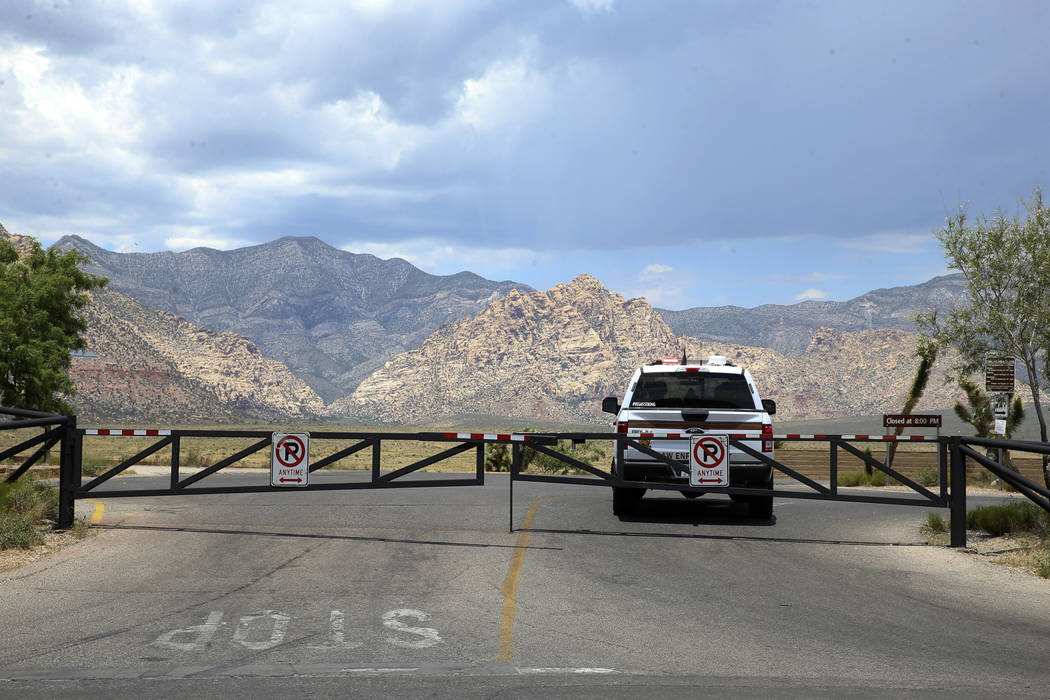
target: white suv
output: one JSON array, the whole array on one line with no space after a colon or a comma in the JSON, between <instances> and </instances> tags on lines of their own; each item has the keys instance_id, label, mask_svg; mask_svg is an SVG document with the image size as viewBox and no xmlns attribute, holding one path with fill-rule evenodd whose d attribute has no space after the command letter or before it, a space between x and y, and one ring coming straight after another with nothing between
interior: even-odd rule
<instances>
[{"instance_id":1,"label":"white suv","mask_svg":"<svg viewBox=\"0 0 1050 700\"><path fill-rule=\"evenodd\" d=\"M688 485L690 437L697 434L730 436L755 451L772 458L773 446L771 417L777 409L774 401L761 399L749 372L719 356L711 356L705 364L687 363L670 357L640 368L632 376L621 405L616 397L607 397L602 404L603 411L616 414L616 429L672 460L676 468L628 445L613 461L613 475L628 481L645 481ZM772 489L772 467L743 450L731 445L729 452L729 487ZM613 487L614 514L632 513L645 488ZM752 516L767 519L772 517L772 496L732 496L747 503ZM701 495L702 491L682 490L683 496L694 497Z\"/></svg>"}]
</instances>

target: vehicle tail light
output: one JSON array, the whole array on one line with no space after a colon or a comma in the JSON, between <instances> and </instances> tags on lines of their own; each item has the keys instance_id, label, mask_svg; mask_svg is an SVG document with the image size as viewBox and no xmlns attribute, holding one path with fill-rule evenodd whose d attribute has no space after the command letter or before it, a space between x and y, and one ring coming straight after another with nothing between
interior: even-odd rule
<instances>
[{"instance_id":1,"label":"vehicle tail light","mask_svg":"<svg viewBox=\"0 0 1050 700\"><path fill-rule=\"evenodd\" d=\"M617 433L620 434L627 434L628 430L628 422L624 421L619 421L616 423ZM625 445L623 442L619 442L619 448L622 452L625 447Z\"/></svg>"},{"instance_id":2,"label":"vehicle tail light","mask_svg":"<svg viewBox=\"0 0 1050 700\"><path fill-rule=\"evenodd\" d=\"M774 449L773 444L773 432L771 424L763 425L762 432L762 439L763 437L762 448L762 452L773 452Z\"/></svg>"}]
</instances>

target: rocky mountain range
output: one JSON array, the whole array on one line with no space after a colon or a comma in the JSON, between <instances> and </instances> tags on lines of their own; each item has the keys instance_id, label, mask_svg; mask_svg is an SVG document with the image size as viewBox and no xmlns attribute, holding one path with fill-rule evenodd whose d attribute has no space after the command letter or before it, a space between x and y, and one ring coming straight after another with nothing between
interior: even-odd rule
<instances>
[{"instance_id":1,"label":"rocky mountain range","mask_svg":"<svg viewBox=\"0 0 1050 700\"><path fill-rule=\"evenodd\" d=\"M853 333L819 327L802 354L791 356L769 349L677 336L645 299L625 299L588 275L580 275L568 284L528 295L513 291L476 316L442 327L417 349L400 355L360 384L353 394L331 406L333 412L393 422L436 422L466 413L515 418L562 418L578 422L608 422L609 417L599 411L603 396L622 396L628 379L638 366L670 353L702 358L718 353L750 369L764 395L778 400L778 419L794 420L899 411L916 367L914 334L896 329L874 329ZM919 408L951 406L959 392L943 383L945 362L940 362Z\"/></svg>"},{"instance_id":2,"label":"rocky mountain range","mask_svg":"<svg viewBox=\"0 0 1050 700\"><path fill-rule=\"evenodd\" d=\"M494 282L469 272L446 276L429 275L400 258L386 260L336 249L313 237L287 237L264 244L227 251L199 248L177 253L114 253L76 236L65 236L54 244L60 249L77 249L90 260L86 270L110 278L109 288L125 293L150 308L176 314L193 323L217 331L233 331L253 341L266 357L283 362L328 403L351 392L359 382L397 353L414 348L441 325L477 313L495 298L513 289L532 291L528 286L510 282Z\"/></svg>"},{"instance_id":3,"label":"rocky mountain range","mask_svg":"<svg viewBox=\"0 0 1050 700\"><path fill-rule=\"evenodd\" d=\"M620 394L635 367L669 353L687 352L692 358L721 353L752 370L765 396L777 399L781 421L897 412L914 370L915 335L906 329L916 311L956 304L964 292L959 276L940 277L920 286L877 290L847 302L806 302L790 306L660 311L643 299L625 299L586 274L541 293L511 282L491 282L468 272L446 277L428 276L400 259L386 261L336 250L315 239L288 238L236 251L192 250L184 253L114 254L73 236L55 245L79 250L93 260L87 269L111 277L110 287L97 293L87 313L90 356L74 358L73 377L80 393L74 402L82 416L105 419L224 421L255 417L270 419L316 417L423 424L448 422L466 416L599 423L610 419L599 411L601 397ZM941 380L948 361L940 361L919 409L950 407L959 394ZM3 232L11 240L29 241Z\"/></svg>"},{"instance_id":4,"label":"rocky mountain range","mask_svg":"<svg viewBox=\"0 0 1050 700\"><path fill-rule=\"evenodd\" d=\"M555 418L594 420L593 398L618 391L638 365L670 349L678 350L678 340L645 299L624 299L587 274L544 292L525 293L515 290L494 301L481 313L440 328L417 349L400 355L365 380L350 396L332 405L332 413L363 416L384 421L426 422L465 413L495 416Z\"/></svg>"},{"instance_id":5,"label":"rocky mountain range","mask_svg":"<svg viewBox=\"0 0 1050 700\"><path fill-rule=\"evenodd\" d=\"M965 302L968 298L962 274L954 274L934 278L922 284L874 290L845 302L825 301L806 301L791 305L768 304L752 308L732 306L690 308L678 311L657 309L675 334L699 337L715 341L770 348L784 354L794 355L805 352L817 330L823 327L855 332L877 329L895 329L913 331L915 315L933 308L946 309Z\"/></svg>"},{"instance_id":6,"label":"rocky mountain range","mask_svg":"<svg viewBox=\"0 0 1050 700\"><path fill-rule=\"evenodd\" d=\"M256 344L231 332L218 332L200 327L177 316L147 308L134 299L114 290L102 289L92 293L93 300L84 313L89 328L85 337L91 353L74 356L71 375L78 392L72 403L80 416L88 420L154 420L188 422L313 417L326 413L319 395L280 362L264 357Z\"/></svg>"}]
</instances>

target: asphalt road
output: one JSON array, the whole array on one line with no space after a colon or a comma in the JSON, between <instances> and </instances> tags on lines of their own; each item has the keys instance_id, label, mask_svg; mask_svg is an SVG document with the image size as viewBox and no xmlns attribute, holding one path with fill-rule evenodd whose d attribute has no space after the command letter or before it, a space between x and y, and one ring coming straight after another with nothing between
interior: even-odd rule
<instances>
[{"instance_id":1,"label":"asphalt road","mask_svg":"<svg viewBox=\"0 0 1050 700\"><path fill-rule=\"evenodd\" d=\"M0 575L0 697L278 696L609 697L681 697L684 692L722 697L935 697L982 696L1045 697L1050 674L1050 583L925 544L917 531L928 509L782 499L771 522L752 521L744 508L716 495L690 502L676 494L647 496L636 517L615 518L607 488L515 484L515 533L508 532L507 476L490 474L484 487L299 492L78 501L78 516L100 518L99 534L44 560ZM209 477L208 484L266 480L259 473ZM126 477L116 483L164 486L160 477ZM347 474L311 478L358 478Z\"/></svg>"}]
</instances>

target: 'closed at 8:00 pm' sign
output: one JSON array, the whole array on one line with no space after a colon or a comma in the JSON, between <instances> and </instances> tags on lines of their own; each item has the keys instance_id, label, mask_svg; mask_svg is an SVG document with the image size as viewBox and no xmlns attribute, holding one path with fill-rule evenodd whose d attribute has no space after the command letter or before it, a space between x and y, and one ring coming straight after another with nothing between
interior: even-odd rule
<instances>
[{"instance_id":1,"label":"'closed at 8:00 pm' sign","mask_svg":"<svg viewBox=\"0 0 1050 700\"><path fill-rule=\"evenodd\" d=\"M691 486L729 486L728 463L728 438L723 435L704 435L691 437L690 444L690 477L689 482Z\"/></svg>"}]
</instances>

